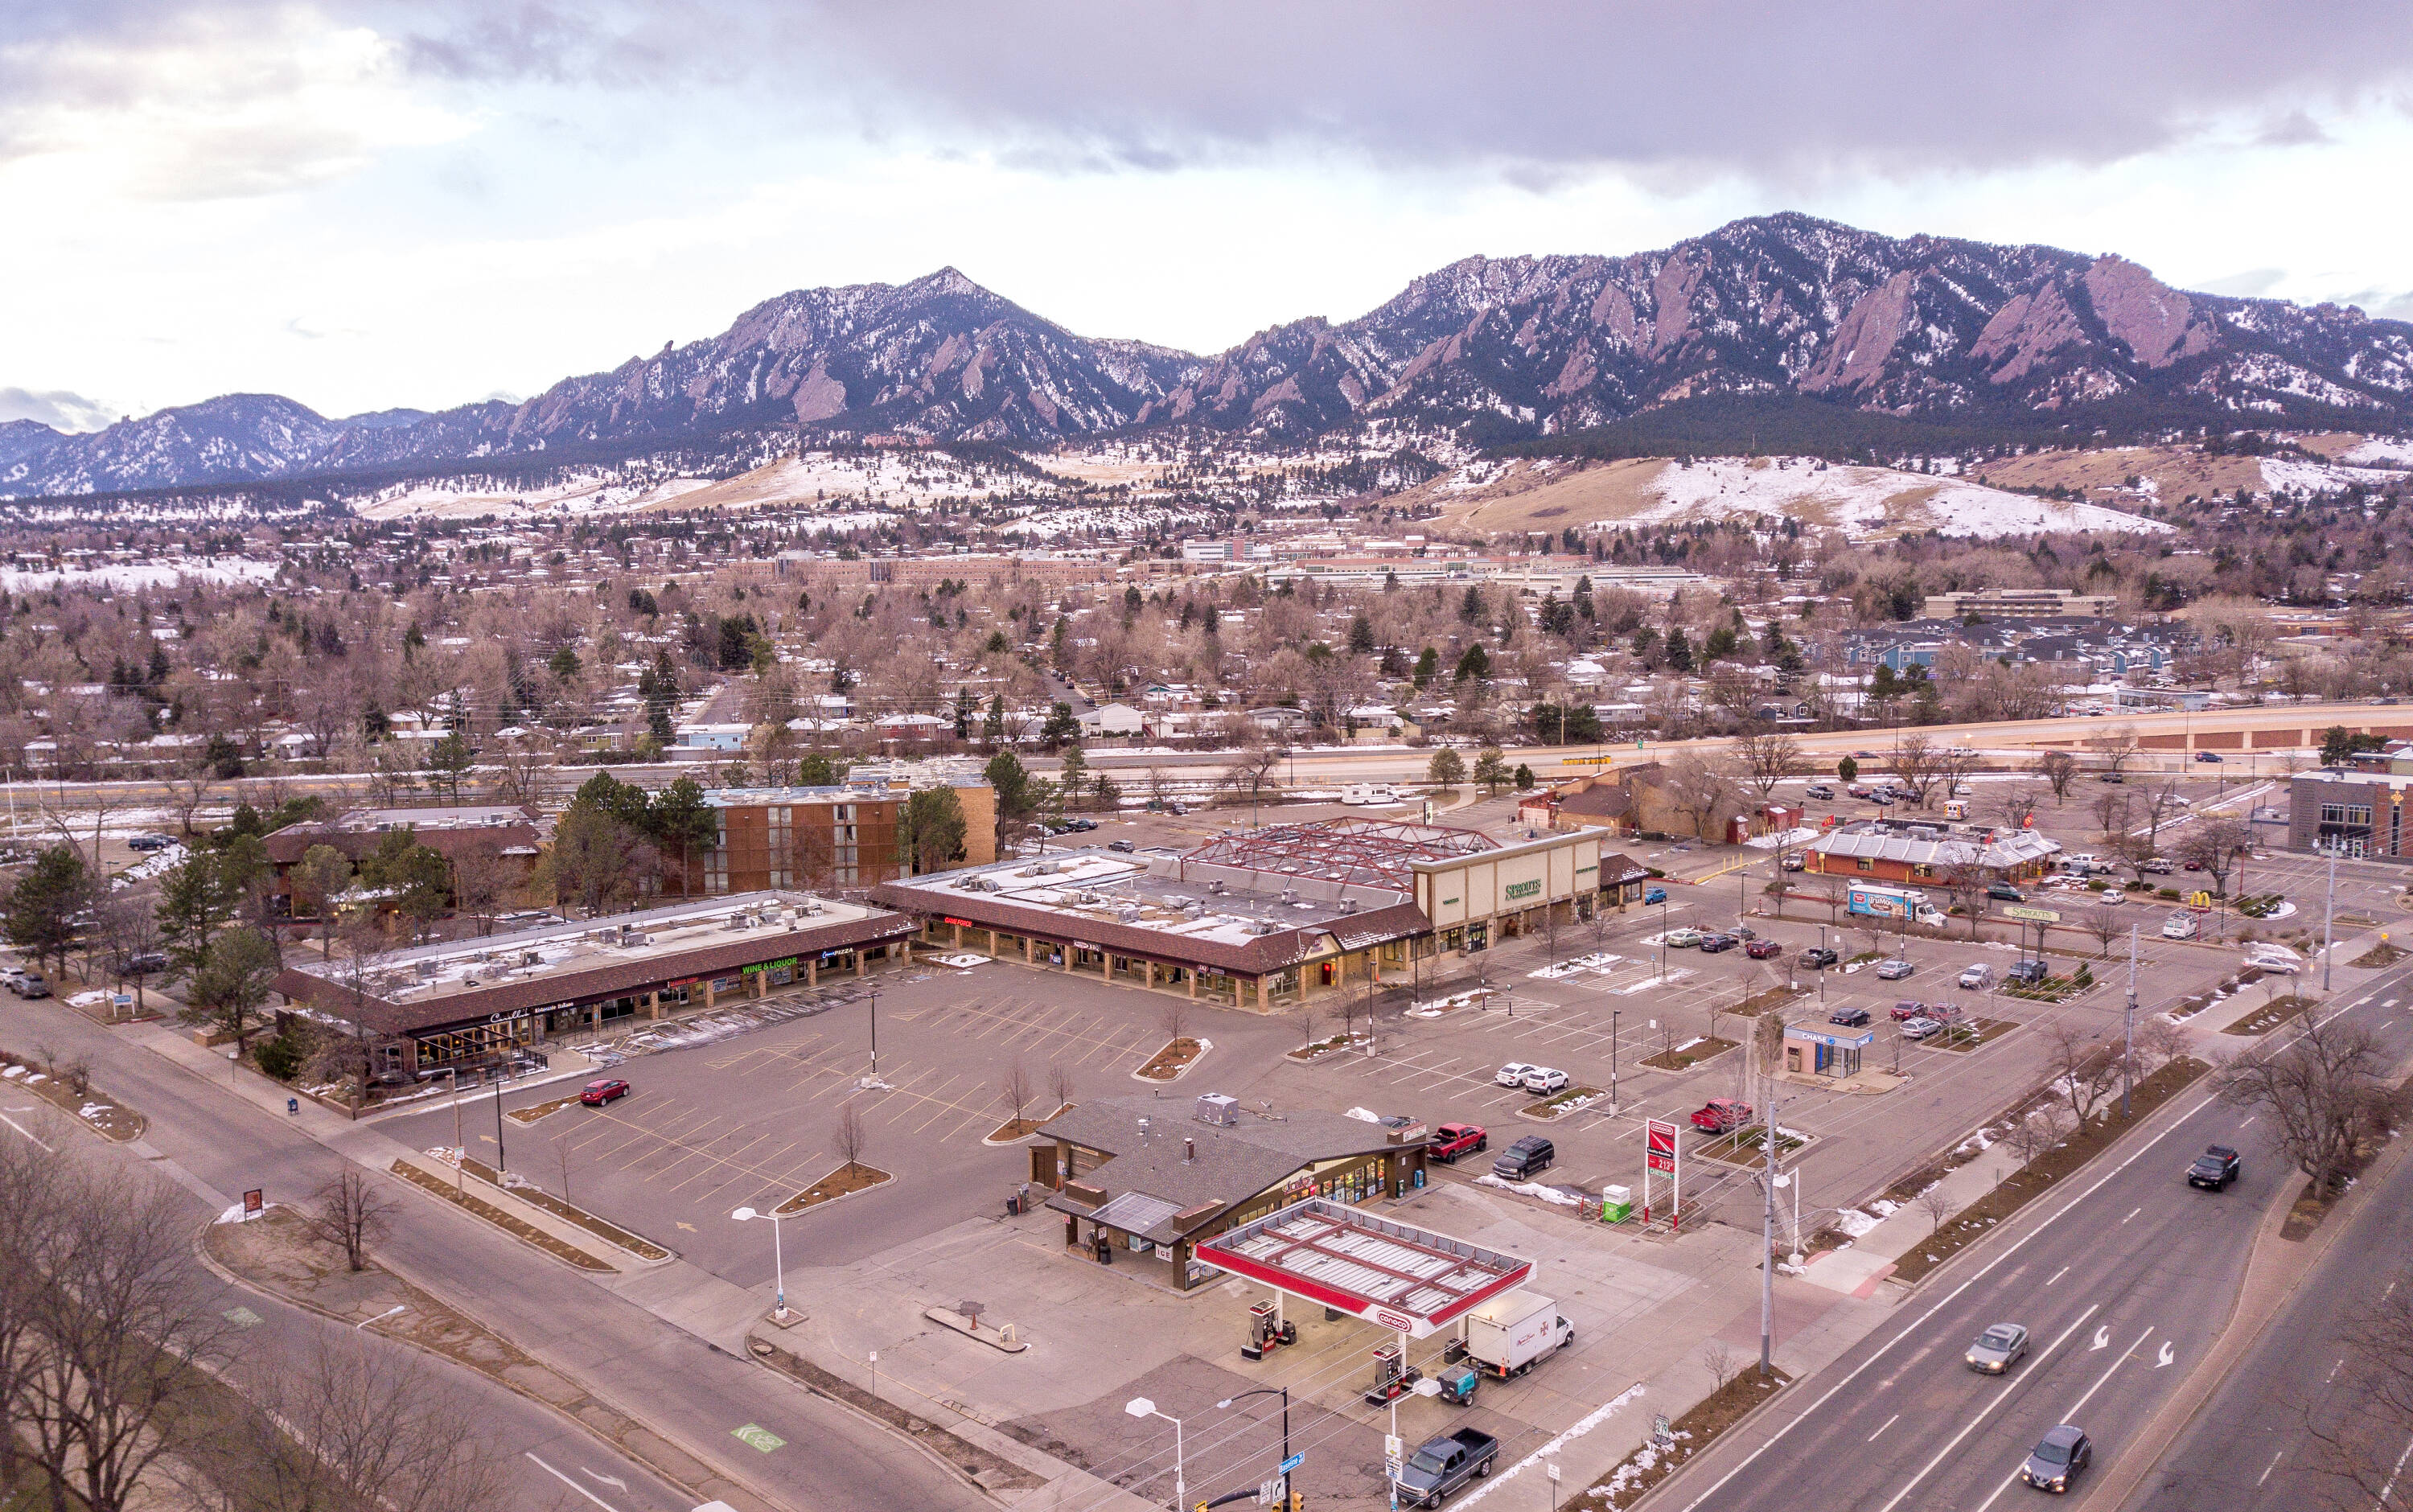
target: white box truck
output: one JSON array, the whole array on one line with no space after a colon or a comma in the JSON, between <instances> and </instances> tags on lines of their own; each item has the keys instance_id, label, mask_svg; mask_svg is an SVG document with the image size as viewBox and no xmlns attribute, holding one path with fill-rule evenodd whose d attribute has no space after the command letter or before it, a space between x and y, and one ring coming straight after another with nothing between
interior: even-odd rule
<instances>
[{"instance_id":1,"label":"white box truck","mask_svg":"<svg viewBox=\"0 0 2413 1512\"><path fill-rule=\"evenodd\" d=\"M1461 1342L1465 1355L1488 1373L1503 1378L1524 1373L1539 1357L1573 1342L1574 1327L1557 1312L1554 1300L1521 1289L1490 1299L1469 1311L1462 1321Z\"/></svg>"}]
</instances>

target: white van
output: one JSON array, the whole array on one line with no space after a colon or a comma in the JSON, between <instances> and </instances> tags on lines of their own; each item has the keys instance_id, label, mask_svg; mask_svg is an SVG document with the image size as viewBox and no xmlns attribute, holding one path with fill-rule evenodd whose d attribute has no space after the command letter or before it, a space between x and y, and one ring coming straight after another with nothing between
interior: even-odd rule
<instances>
[{"instance_id":1,"label":"white van","mask_svg":"<svg viewBox=\"0 0 2413 1512\"><path fill-rule=\"evenodd\" d=\"M2178 912L2167 919L2160 931L2164 938L2173 940L2193 940L2198 938L2200 931L2200 921L2192 912Z\"/></svg>"}]
</instances>

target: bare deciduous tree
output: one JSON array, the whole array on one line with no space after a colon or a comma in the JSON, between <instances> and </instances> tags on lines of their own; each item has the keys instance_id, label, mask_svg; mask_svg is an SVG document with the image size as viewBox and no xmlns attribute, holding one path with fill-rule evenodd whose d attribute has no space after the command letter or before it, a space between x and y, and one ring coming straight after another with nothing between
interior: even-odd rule
<instances>
[{"instance_id":1,"label":"bare deciduous tree","mask_svg":"<svg viewBox=\"0 0 2413 1512\"><path fill-rule=\"evenodd\" d=\"M1186 1027L1190 1019L1191 1004L1184 998L1166 998L1159 1007L1159 1022L1169 1041L1177 1042L1186 1037ZM1341 995L1346 1001L1348 993Z\"/></svg>"},{"instance_id":2,"label":"bare deciduous tree","mask_svg":"<svg viewBox=\"0 0 2413 1512\"><path fill-rule=\"evenodd\" d=\"M2099 832L2107 840L2122 835L2129 825L2132 801L2124 791L2115 789L2100 793L2090 807Z\"/></svg>"},{"instance_id":3,"label":"bare deciduous tree","mask_svg":"<svg viewBox=\"0 0 2413 1512\"><path fill-rule=\"evenodd\" d=\"M2013 783L1995 793L1992 808L1994 813L2006 828L2015 831L2024 828L2033 818L2037 805L2036 791L2025 783Z\"/></svg>"},{"instance_id":4,"label":"bare deciduous tree","mask_svg":"<svg viewBox=\"0 0 2413 1512\"><path fill-rule=\"evenodd\" d=\"M1059 1063L1050 1066L1048 1090L1058 1111L1072 1104L1075 1089L1074 1075L1070 1068Z\"/></svg>"},{"instance_id":5,"label":"bare deciduous tree","mask_svg":"<svg viewBox=\"0 0 2413 1512\"><path fill-rule=\"evenodd\" d=\"M1943 1218L1949 1216L1956 1210L1954 1199L1943 1190L1942 1182L1938 1181L1918 1193L1913 1200L1914 1205L1931 1218L1931 1236L1939 1230Z\"/></svg>"},{"instance_id":6,"label":"bare deciduous tree","mask_svg":"<svg viewBox=\"0 0 2413 1512\"><path fill-rule=\"evenodd\" d=\"M2223 816L2203 818L2186 831L2180 847L2181 858L2192 863L2213 880L2214 893L2226 894L2228 876L2236 868L2239 857L2251 846L2251 830L2243 820Z\"/></svg>"},{"instance_id":7,"label":"bare deciduous tree","mask_svg":"<svg viewBox=\"0 0 2413 1512\"><path fill-rule=\"evenodd\" d=\"M2066 800L2068 789L2079 767L2075 756L2066 750L2046 750L2036 759L2033 769L2036 775L2046 782L2057 804Z\"/></svg>"},{"instance_id":8,"label":"bare deciduous tree","mask_svg":"<svg viewBox=\"0 0 2413 1512\"><path fill-rule=\"evenodd\" d=\"M2413 1478L2403 1475L2403 1445L2413 1432L2413 1284L2393 1284L2348 1315L2341 1331L2347 1369L2333 1381L2337 1400L2353 1403L2351 1411L2305 1415L2304 1422L2317 1448L2306 1468L2332 1484L2324 1505L2373 1508L2379 1512L2413 1512ZM2401 1269L2394 1280L2410 1280Z\"/></svg>"},{"instance_id":9,"label":"bare deciduous tree","mask_svg":"<svg viewBox=\"0 0 2413 1512\"><path fill-rule=\"evenodd\" d=\"M503 854L499 843L489 838L473 838L452 856L453 887L456 905L479 922L481 935L491 935L496 916L505 899L514 867Z\"/></svg>"},{"instance_id":10,"label":"bare deciduous tree","mask_svg":"<svg viewBox=\"0 0 2413 1512\"><path fill-rule=\"evenodd\" d=\"M2089 737L2084 744L2101 759L2104 771L2114 774L2124 774L2126 764L2138 755L2139 742L2137 728L2132 725L2119 725Z\"/></svg>"},{"instance_id":11,"label":"bare deciduous tree","mask_svg":"<svg viewBox=\"0 0 2413 1512\"><path fill-rule=\"evenodd\" d=\"M2068 1104L2075 1120L2081 1125L2092 1119L2103 1107L2120 1082L2118 1057L2114 1048L2100 1044L2079 1026L2065 1022L2046 1030L2044 1037L2047 1048L2046 1070L2055 1092Z\"/></svg>"},{"instance_id":12,"label":"bare deciduous tree","mask_svg":"<svg viewBox=\"0 0 2413 1512\"><path fill-rule=\"evenodd\" d=\"M2311 1018L2285 1049L2267 1056L2242 1056L2214 1072L2214 1085L2225 1101L2270 1118L2281 1149L2312 1181L2317 1192L2329 1192L2348 1166L2357 1144L2400 1115L2402 1100L2387 1075L2393 1059L2369 1028L2332 1019L2325 1023Z\"/></svg>"},{"instance_id":13,"label":"bare deciduous tree","mask_svg":"<svg viewBox=\"0 0 2413 1512\"><path fill-rule=\"evenodd\" d=\"M1764 803L1769 799L1775 787L1786 779L1805 773L1809 768L1798 741L1788 734L1770 733L1739 735L1732 748L1749 784Z\"/></svg>"},{"instance_id":14,"label":"bare deciduous tree","mask_svg":"<svg viewBox=\"0 0 2413 1512\"><path fill-rule=\"evenodd\" d=\"M1725 1341L1712 1337L1702 1345L1700 1356L1703 1364L1712 1375L1716 1389L1720 1390L1739 1372L1742 1363L1742 1356L1737 1348Z\"/></svg>"},{"instance_id":15,"label":"bare deciduous tree","mask_svg":"<svg viewBox=\"0 0 2413 1512\"><path fill-rule=\"evenodd\" d=\"M2003 1136L2020 1157L2023 1166L2033 1164L2062 1141L2067 1128L2057 1105L2046 1104L2015 1120Z\"/></svg>"},{"instance_id":16,"label":"bare deciduous tree","mask_svg":"<svg viewBox=\"0 0 2413 1512\"><path fill-rule=\"evenodd\" d=\"M348 1167L314 1192L309 1207L302 1210L304 1221L316 1236L344 1251L349 1270L356 1273L367 1267L367 1249L386 1236L393 1205L359 1169Z\"/></svg>"},{"instance_id":17,"label":"bare deciduous tree","mask_svg":"<svg viewBox=\"0 0 2413 1512\"><path fill-rule=\"evenodd\" d=\"M1012 1109L1012 1125L1017 1133L1021 1130L1025 1113L1034 1094L1030 1075L1018 1056L1008 1066L1001 1075L999 1085L999 1092Z\"/></svg>"},{"instance_id":18,"label":"bare deciduous tree","mask_svg":"<svg viewBox=\"0 0 2413 1512\"><path fill-rule=\"evenodd\" d=\"M855 1172L867 1147L868 1134L860 1106L853 1103L850 1103L841 1109L834 1133L834 1141L846 1164L847 1174L851 1175Z\"/></svg>"},{"instance_id":19,"label":"bare deciduous tree","mask_svg":"<svg viewBox=\"0 0 2413 1512\"><path fill-rule=\"evenodd\" d=\"M2111 945L2122 932L2122 915L2110 907L2098 904L2089 910L2082 922L2084 929L2098 941L2100 947L2099 958L2108 958Z\"/></svg>"},{"instance_id":20,"label":"bare deciduous tree","mask_svg":"<svg viewBox=\"0 0 2413 1512\"><path fill-rule=\"evenodd\" d=\"M1927 807L1931 793L1942 777L1945 748L1924 734L1914 733L1901 737L1891 763L1893 777L1908 791L1913 806L1923 808Z\"/></svg>"}]
</instances>

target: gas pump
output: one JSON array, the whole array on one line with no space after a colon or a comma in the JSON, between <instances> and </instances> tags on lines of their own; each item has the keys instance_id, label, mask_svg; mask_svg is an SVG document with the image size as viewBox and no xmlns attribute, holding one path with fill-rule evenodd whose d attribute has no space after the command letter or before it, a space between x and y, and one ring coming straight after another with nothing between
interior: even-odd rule
<instances>
[{"instance_id":1,"label":"gas pump","mask_svg":"<svg viewBox=\"0 0 2413 1512\"><path fill-rule=\"evenodd\" d=\"M1267 1352L1280 1346L1295 1344L1297 1337L1295 1325L1281 1319L1280 1301L1255 1303L1250 1310L1250 1342L1240 1350L1243 1357L1251 1360L1261 1360Z\"/></svg>"},{"instance_id":2,"label":"gas pump","mask_svg":"<svg viewBox=\"0 0 2413 1512\"><path fill-rule=\"evenodd\" d=\"M1384 1406L1400 1395L1407 1394L1421 1375L1420 1371L1405 1363L1401 1345L1390 1342L1372 1351L1376 1372L1373 1385L1363 1396L1369 1405Z\"/></svg>"}]
</instances>

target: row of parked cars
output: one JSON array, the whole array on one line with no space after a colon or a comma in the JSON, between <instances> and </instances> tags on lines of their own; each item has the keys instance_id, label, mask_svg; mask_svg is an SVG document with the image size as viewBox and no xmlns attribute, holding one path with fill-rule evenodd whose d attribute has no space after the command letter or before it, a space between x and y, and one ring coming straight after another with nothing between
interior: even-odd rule
<instances>
[{"instance_id":1,"label":"row of parked cars","mask_svg":"<svg viewBox=\"0 0 2413 1512\"><path fill-rule=\"evenodd\" d=\"M1741 926L1733 931L1705 931L1690 926L1677 926L1665 932L1665 942L1671 948L1697 948L1705 954L1715 954L1741 946L1752 959L1772 958L1782 953L1782 948L1776 941L1760 938L1750 926Z\"/></svg>"}]
</instances>

